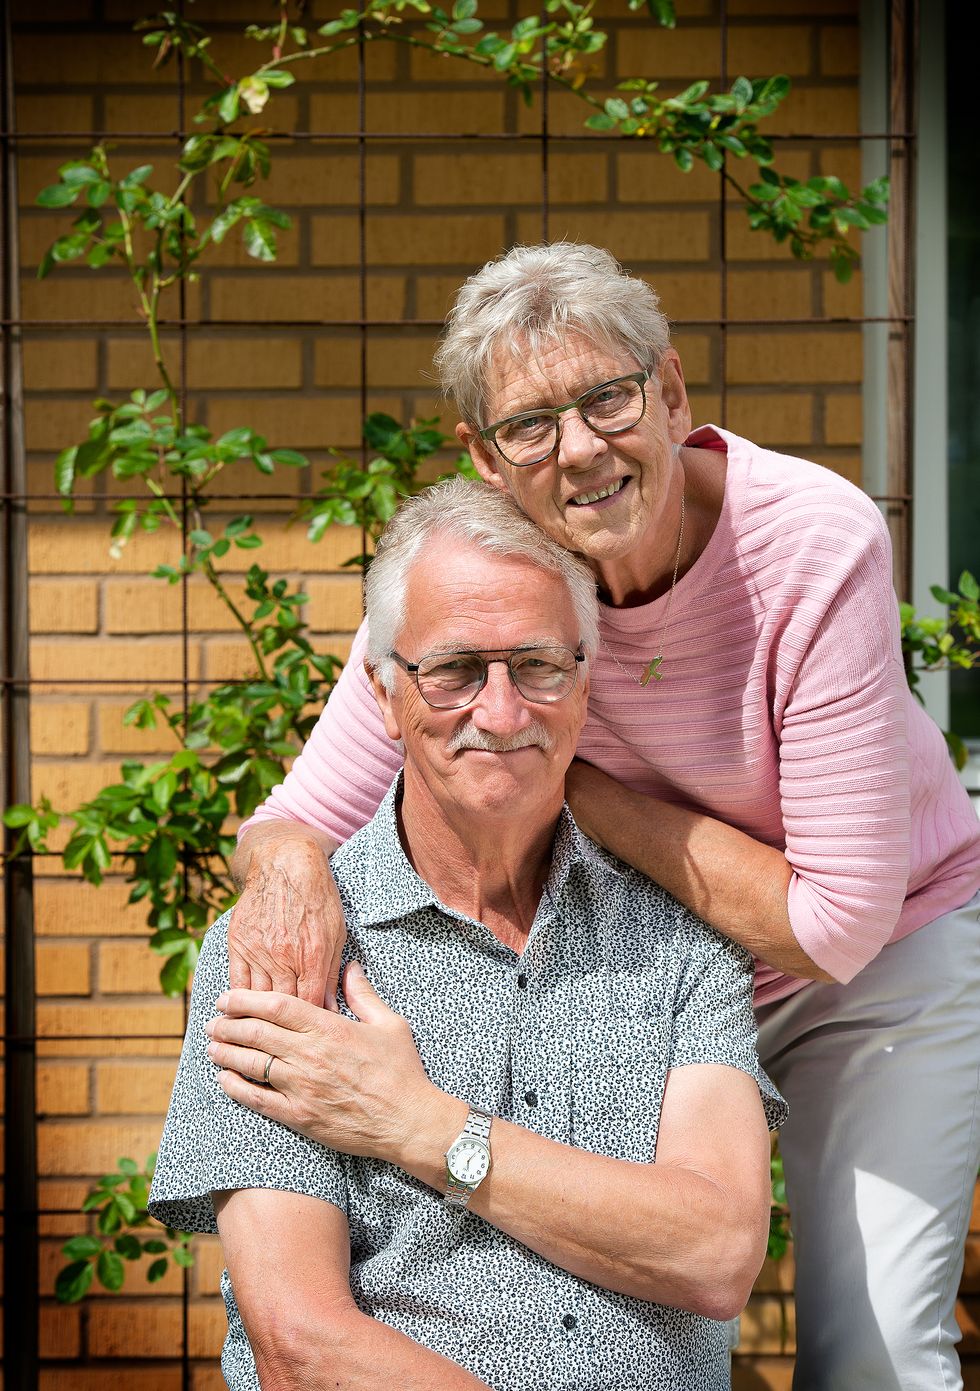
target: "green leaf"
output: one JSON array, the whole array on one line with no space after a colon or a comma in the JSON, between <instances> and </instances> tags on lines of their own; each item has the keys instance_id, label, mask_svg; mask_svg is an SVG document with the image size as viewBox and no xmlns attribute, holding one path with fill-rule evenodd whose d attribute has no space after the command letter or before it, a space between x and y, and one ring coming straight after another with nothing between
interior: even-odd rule
<instances>
[{"instance_id":1,"label":"green leaf","mask_svg":"<svg viewBox=\"0 0 980 1391\"><path fill-rule=\"evenodd\" d=\"M980 585L971 572L964 570L959 578L958 586L962 595L967 598L975 602L980 600Z\"/></svg>"},{"instance_id":2,"label":"green leaf","mask_svg":"<svg viewBox=\"0 0 980 1391\"><path fill-rule=\"evenodd\" d=\"M55 1282L55 1298L62 1303L77 1303L84 1297L92 1283L95 1267L90 1260L74 1262L60 1271Z\"/></svg>"},{"instance_id":3,"label":"green leaf","mask_svg":"<svg viewBox=\"0 0 980 1391\"><path fill-rule=\"evenodd\" d=\"M188 960L186 954L169 956L160 973L161 990L170 997L181 995L187 986L191 970L191 965Z\"/></svg>"},{"instance_id":4,"label":"green leaf","mask_svg":"<svg viewBox=\"0 0 980 1391\"><path fill-rule=\"evenodd\" d=\"M261 79L268 87L279 89L286 88L294 84L296 80L294 73L284 69L270 69L262 72Z\"/></svg>"},{"instance_id":5,"label":"green leaf","mask_svg":"<svg viewBox=\"0 0 980 1391\"><path fill-rule=\"evenodd\" d=\"M96 1237L89 1235L80 1235L69 1240L62 1248L62 1253L71 1260L76 1261L97 1255L102 1248L102 1244Z\"/></svg>"},{"instance_id":6,"label":"green leaf","mask_svg":"<svg viewBox=\"0 0 980 1391\"><path fill-rule=\"evenodd\" d=\"M452 9L452 17L454 21L472 19L477 13L478 9L478 0L455 0Z\"/></svg>"},{"instance_id":7,"label":"green leaf","mask_svg":"<svg viewBox=\"0 0 980 1391\"><path fill-rule=\"evenodd\" d=\"M114 1245L117 1253L126 1260L135 1260L140 1258L142 1254L142 1248L138 1239L130 1234L125 1234L116 1238Z\"/></svg>"},{"instance_id":8,"label":"green leaf","mask_svg":"<svg viewBox=\"0 0 980 1391\"><path fill-rule=\"evenodd\" d=\"M103 1286L110 1291L117 1291L122 1287L125 1277L125 1269L122 1259L113 1251L106 1249L99 1254L96 1266L98 1277Z\"/></svg>"},{"instance_id":9,"label":"green leaf","mask_svg":"<svg viewBox=\"0 0 980 1391\"><path fill-rule=\"evenodd\" d=\"M276 240L274 232L266 220L249 219L245 224L243 236L246 250L249 255L255 259L266 262L275 261L277 252Z\"/></svg>"},{"instance_id":10,"label":"green leaf","mask_svg":"<svg viewBox=\"0 0 980 1391\"><path fill-rule=\"evenodd\" d=\"M43 188L37 196L35 201L40 207L57 208L68 206L74 203L82 190L81 185L72 186L60 183Z\"/></svg>"},{"instance_id":11,"label":"green leaf","mask_svg":"<svg viewBox=\"0 0 980 1391\"><path fill-rule=\"evenodd\" d=\"M124 177L121 182L128 187L132 187L144 184L153 173L153 166L149 164L145 164L137 167Z\"/></svg>"},{"instance_id":12,"label":"green leaf","mask_svg":"<svg viewBox=\"0 0 980 1391\"><path fill-rule=\"evenodd\" d=\"M615 118L603 112L597 112L587 118L584 123L587 128L599 131L608 131L616 128L617 122Z\"/></svg>"},{"instance_id":13,"label":"green leaf","mask_svg":"<svg viewBox=\"0 0 980 1391\"><path fill-rule=\"evenodd\" d=\"M188 1268L194 1266L194 1258L193 1253L183 1246L177 1246L172 1251L172 1256L176 1264L184 1268Z\"/></svg>"},{"instance_id":14,"label":"green leaf","mask_svg":"<svg viewBox=\"0 0 980 1391\"><path fill-rule=\"evenodd\" d=\"M237 118L239 110L239 93L237 84L226 89L218 104L217 110L219 119L225 124L230 124Z\"/></svg>"},{"instance_id":15,"label":"green leaf","mask_svg":"<svg viewBox=\"0 0 980 1391\"><path fill-rule=\"evenodd\" d=\"M732 85L731 95L739 107L744 108L753 100L753 84L743 76L739 76Z\"/></svg>"},{"instance_id":16,"label":"green leaf","mask_svg":"<svg viewBox=\"0 0 980 1391\"><path fill-rule=\"evenodd\" d=\"M617 121L627 119L630 114L629 108L627 104L622 98L613 97L606 99L604 107L606 113Z\"/></svg>"},{"instance_id":17,"label":"green leaf","mask_svg":"<svg viewBox=\"0 0 980 1391\"><path fill-rule=\"evenodd\" d=\"M647 7L651 16L663 27L673 29L676 25L676 17L674 0L647 0ZM637 7L631 4L631 8Z\"/></svg>"},{"instance_id":18,"label":"green leaf","mask_svg":"<svg viewBox=\"0 0 980 1391\"><path fill-rule=\"evenodd\" d=\"M166 1273L168 1264L166 1257L161 1257L151 1263L147 1270L146 1275L149 1282L154 1283L163 1278Z\"/></svg>"}]
</instances>

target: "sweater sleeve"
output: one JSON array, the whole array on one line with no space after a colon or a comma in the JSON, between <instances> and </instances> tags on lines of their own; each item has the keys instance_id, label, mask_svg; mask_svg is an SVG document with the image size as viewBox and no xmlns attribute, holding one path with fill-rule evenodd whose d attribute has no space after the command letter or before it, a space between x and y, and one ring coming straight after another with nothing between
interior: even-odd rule
<instances>
[{"instance_id":1,"label":"sweater sleeve","mask_svg":"<svg viewBox=\"0 0 980 1391\"><path fill-rule=\"evenodd\" d=\"M256 823L277 819L296 821L315 827L341 843L370 820L402 764L402 754L385 732L383 720L363 665L366 643L366 624L362 623L353 643L350 657L313 731L284 780L239 830L239 835Z\"/></svg>"},{"instance_id":2,"label":"sweater sleeve","mask_svg":"<svg viewBox=\"0 0 980 1391\"><path fill-rule=\"evenodd\" d=\"M787 894L792 931L813 962L842 982L850 980L877 954L895 929L907 890L910 858L910 761L907 723L909 694L901 659L897 608L892 588L890 542L883 520L873 504L855 493L816 513L800 498L801 543L783 584L784 611L770 614L779 631L770 653L770 679L780 751L780 797L786 839L785 852L794 872Z\"/></svg>"}]
</instances>

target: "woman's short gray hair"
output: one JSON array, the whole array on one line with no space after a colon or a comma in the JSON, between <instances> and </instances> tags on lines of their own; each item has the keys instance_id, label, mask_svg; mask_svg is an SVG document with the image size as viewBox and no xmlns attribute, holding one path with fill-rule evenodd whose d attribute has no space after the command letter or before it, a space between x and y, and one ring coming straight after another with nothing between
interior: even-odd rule
<instances>
[{"instance_id":1,"label":"woman's short gray hair","mask_svg":"<svg viewBox=\"0 0 980 1391\"><path fill-rule=\"evenodd\" d=\"M430 487L405 501L389 522L379 542L365 582L365 604L368 623L367 658L387 690L393 690L396 666L388 654L395 648L405 620L408 573L425 548L438 539L465 542L491 554L522 559L544 571L560 576L568 588L578 624L580 643L591 660L598 649L598 609L595 578L584 562L545 535L517 506L508 495L484 483L457 477Z\"/></svg>"},{"instance_id":2,"label":"woman's short gray hair","mask_svg":"<svg viewBox=\"0 0 980 1391\"><path fill-rule=\"evenodd\" d=\"M563 242L515 247L471 276L461 287L434 359L445 395L454 400L462 419L471 425L485 426L484 411L492 370L502 350L508 356L529 351L533 354L574 331L599 347L626 351L642 368L653 372L669 344L669 328L655 291L645 281L629 275L609 252L592 245Z\"/></svg>"}]
</instances>

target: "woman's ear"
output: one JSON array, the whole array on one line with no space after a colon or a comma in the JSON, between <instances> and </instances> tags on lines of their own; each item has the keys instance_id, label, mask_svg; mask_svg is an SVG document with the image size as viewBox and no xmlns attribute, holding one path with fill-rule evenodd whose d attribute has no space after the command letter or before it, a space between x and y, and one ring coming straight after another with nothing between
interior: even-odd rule
<instances>
[{"instance_id":1,"label":"woman's ear","mask_svg":"<svg viewBox=\"0 0 980 1391\"><path fill-rule=\"evenodd\" d=\"M498 470L495 453L487 446L473 427L461 422L455 428L456 437L468 452L475 468L484 482L502 491L509 491L506 481Z\"/></svg>"},{"instance_id":2,"label":"woman's ear","mask_svg":"<svg viewBox=\"0 0 980 1391\"><path fill-rule=\"evenodd\" d=\"M672 440L681 445L691 432L692 418L681 361L675 349L669 347L664 354L660 364L659 373L661 385L661 397L668 414L669 433Z\"/></svg>"}]
</instances>

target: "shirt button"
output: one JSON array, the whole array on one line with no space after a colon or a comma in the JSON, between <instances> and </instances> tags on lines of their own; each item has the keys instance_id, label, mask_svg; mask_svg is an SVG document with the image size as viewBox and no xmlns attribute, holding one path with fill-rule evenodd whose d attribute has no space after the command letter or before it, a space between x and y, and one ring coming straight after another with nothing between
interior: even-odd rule
<instances>
[{"instance_id":1,"label":"shirt button","mask_svg":"<svg viewBox=\"0 0 980 1391\"><path fill-rule=\"evenodd\" d=\"M536 1107L538 1104L538 1096L536 1092L531 1090L527 1092L526 1091L524 1099L526 1104L530 1107Z\"/></svg>"},{"instance_id":2,"label":"shirt button","mask_svg":"<svg viewBox=\"0 0 980 1391\"><path fill-rule=\"evenodd\" d=\"M575 1316L571 1314L567 1314L562 1318L562 1323L565 1328L569 1330L575 1329L577 1326L577 1320Z\"/></svg>"},{"instance_id":3,"label":"shirt button","mask_svg":"<svg viewBox=\"0 0 980 1391\"><path fill-rule=\"evenodd\" d=\"M527 983L528 983L526 974L520 973L517 978L517 985L519 989L523 990L527 988Z\"/></svg>"}]
</instances>

